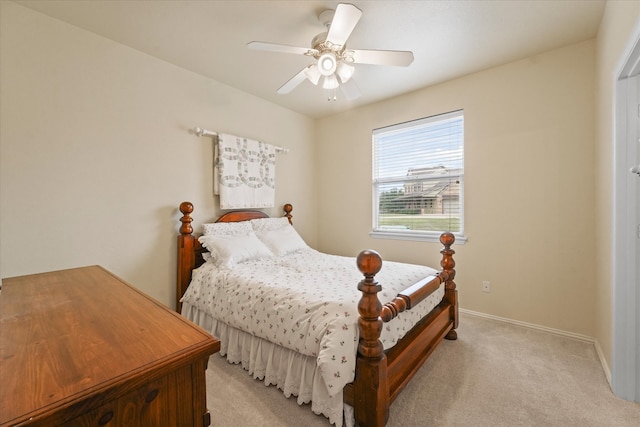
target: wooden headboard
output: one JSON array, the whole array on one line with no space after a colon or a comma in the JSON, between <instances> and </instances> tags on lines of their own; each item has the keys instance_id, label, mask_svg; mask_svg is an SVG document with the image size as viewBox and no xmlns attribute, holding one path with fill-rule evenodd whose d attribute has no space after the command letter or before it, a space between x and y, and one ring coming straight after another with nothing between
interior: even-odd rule
<instances>
[{"instance_id":1,"label":"wooden headboard","mask_svg":"<svg viewBox=\"0 0 640 427\"><path fill-rule=\"evenodd\" d=\"M181 305L180 300L184 294L191 280L192 274L192 270L200 266L204 263L203 254L208 251L202 246L198 240L199 235L193 235L192 219L191 214L194 208L192 202L182 202L179 207L180 212L184 215L180 218L182 224L179 230L178 245L177 295L176 309L179 314L181 311ZM238 210L228 212L219 217L215 222L237 222L269 217L266 213L256 210ZM291 204L285 204L283 208L285 218L286 216L292 225L292 217L291 213L293 208Z\"/></svg>"}]
</instances>

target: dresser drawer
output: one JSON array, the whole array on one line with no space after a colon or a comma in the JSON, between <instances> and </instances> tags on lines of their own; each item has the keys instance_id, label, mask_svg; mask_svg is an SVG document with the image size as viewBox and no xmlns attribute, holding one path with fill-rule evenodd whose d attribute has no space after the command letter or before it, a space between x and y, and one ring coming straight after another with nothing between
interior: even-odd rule
<instances>
[{"instance_id":1,"label":"dresser drawer","mask_svg":"<svg viewBox=\"0 0 640 427\"><path fill-rule=\"evenodd\" d=\"M68 427L75 426L119 426L156 427L161 425L174 426L191 426L198 423L194 421L190 403L193 398L192 387L180 387L191 383L191 367L187 366L166 376L150 382L114 400L69 421L61 425Z\"/></svg>"}]
</instances>

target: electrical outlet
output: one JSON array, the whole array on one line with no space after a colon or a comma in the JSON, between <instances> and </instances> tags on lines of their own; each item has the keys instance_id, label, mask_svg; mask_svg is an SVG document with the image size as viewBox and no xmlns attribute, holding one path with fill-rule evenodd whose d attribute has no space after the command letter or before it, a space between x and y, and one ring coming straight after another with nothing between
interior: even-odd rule
<instances>
[{"instance_id":1,"label":"electrical outlet","mask_svg":"<svg viewBox=\"0 0 640 427\"><path fill-rule=\"evenodd\" d=\"M482 282L482 291L487 293L490 292L490 282L485 280L485 281Z\"/></svg>"}]
</instances>

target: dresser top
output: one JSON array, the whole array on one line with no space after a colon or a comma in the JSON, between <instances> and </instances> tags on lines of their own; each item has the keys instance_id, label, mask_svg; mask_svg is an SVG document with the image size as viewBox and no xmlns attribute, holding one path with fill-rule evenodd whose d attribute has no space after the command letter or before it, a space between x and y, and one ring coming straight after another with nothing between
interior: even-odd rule
<instances>
[{"instance_id":1,"label":"dresser top","mask_svg":"<svg viewBox=\"0 0 640 427\"><path fill-rule=\"evenodd\" d=\"M219 350L219 341L175 312L130 286L98 265L60 271L3 279L0 300L0 426L17 424L41 413L70 405L80 396L84 397L99 393L114 385L143 375L151 369L160 371L174 369Z\"/></svg>"}]
</instances>

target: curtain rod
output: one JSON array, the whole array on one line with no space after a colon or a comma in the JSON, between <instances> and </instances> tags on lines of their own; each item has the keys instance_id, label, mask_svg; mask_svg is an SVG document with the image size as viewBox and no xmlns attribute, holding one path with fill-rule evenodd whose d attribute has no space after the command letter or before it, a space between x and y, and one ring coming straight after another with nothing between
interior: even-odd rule
<instances>
[{"instance_id":1,"label":"curtain rod","mask_svg":"<svg viewBox=\"0 0 640 427\"><path fill-rule=\"evenodd\" d=\"M196 127L191 131L198 136L218 137L218 132L208 130L197 127ZM280 152L285 154L289 152L289 150L290 149L277 146L275 146L275 148L276 152Z\"/></svg>"}]
</instances>

